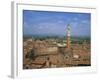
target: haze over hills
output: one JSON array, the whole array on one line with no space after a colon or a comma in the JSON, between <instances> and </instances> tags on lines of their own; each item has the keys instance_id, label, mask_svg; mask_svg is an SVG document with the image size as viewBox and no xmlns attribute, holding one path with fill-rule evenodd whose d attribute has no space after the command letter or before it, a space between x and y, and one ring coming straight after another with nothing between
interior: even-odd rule
<instances>
[{"instance_id":1,"label":"haze over hills","mask_svg":"<svg viewBox=\"0 0 100 80\"><path fill-rule=\"evenodd\" d=\"M23 40L26 40L30 38L32 38L38 40L52 39L65 40L68 38L66 36L62 36L52 35L26 35L22 37L25 39ZM73 43L78 42L79 43L83 43L83 41L87 41L89 44L91 40L91 37L89 36L71 36L71 42Z\"/></svg>"},{"instance_id":2,"label":"haze over hills","mask_svg":"<svg viewBox=\"0 0 100 80\"><path fill-rule=\"evenodd\" d=\"M23 37L28 37L32 38L33 36L33 38L37 37L41 37L39 38L44 37L49 37L50 39L50 37L63 38L65 37L66 39L66 35L46 35L48 34L42 35L43 34L38 35L34 35L30 34L31 35L27 34L29 35L23 35ZM91 36L71 36L71 38L91 38Z\"/></svg>"}]
</instances>

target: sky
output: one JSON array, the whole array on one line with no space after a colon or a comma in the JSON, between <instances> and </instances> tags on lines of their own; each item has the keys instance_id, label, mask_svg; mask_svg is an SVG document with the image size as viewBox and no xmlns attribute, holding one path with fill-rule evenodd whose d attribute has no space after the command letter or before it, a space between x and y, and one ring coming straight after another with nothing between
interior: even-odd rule
<instances>
[{"instance_id":1,"label":"sky","mask_svg":"<svg viewBox=\"0 0 100 80\"><path fill-rule=\"evenodd\" d=\"M90 36L91 32L90 33L91 29L91 14L89 13L84 13L68 12L59 12L45 11L41 11L27 10L23 10L23 32L24 36L27 35L42 35L47 36L52 35L56 36L54 35L59 36L66 36L67 32L67 28L68 26L66 25L70 24L71 32L71 36Z\"/></svg>"}]
</instances>

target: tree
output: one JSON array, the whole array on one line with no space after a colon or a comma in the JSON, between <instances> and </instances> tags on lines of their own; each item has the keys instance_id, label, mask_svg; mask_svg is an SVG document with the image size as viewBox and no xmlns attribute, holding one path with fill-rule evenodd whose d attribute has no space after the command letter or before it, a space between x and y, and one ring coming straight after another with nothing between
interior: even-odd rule
<instances>
[{"instance_id":1,"label":"tree","mask_svg":"<svg viewBox=\"0 0 100 80\"><path fill-rule=\"evenodd\" d=\"M29 58L32 60L36 59L35 58L35 56L34 49L32 49L29 54Z\"/></svg>"}]
</instances>

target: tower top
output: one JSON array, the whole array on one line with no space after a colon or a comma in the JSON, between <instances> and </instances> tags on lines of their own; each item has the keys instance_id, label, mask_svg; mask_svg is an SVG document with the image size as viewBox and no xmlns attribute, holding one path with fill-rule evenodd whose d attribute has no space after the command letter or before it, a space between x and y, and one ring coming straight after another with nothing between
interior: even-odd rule
<instances>
[{"instance_id":1,"label":"tower top","mask_svg":"<svg viewBox=\"0 0 100 80\"><path fill-rule=\"evenodd\" d=\"M70 24L68 24L67 27L68 30L70 30Z\"/></svg>"}]
</instances>

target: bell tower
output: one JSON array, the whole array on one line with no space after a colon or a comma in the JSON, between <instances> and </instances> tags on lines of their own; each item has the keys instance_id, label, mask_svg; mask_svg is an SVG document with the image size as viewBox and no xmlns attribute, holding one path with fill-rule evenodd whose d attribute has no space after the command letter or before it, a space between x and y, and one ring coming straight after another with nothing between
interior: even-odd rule
<instances>
[{"instance_id":1,"label":"bell tower","mask_svg":"<svg viewBox=\"0 0 100 80\"><path fill-rule=\"evenodd\" d=\"M70 30L70 24L68 24L67 27L67 48L70 49L70 44L71 46L70 41L71 43L70 38L71 35Z\"/></svg>"}]
</instances>

